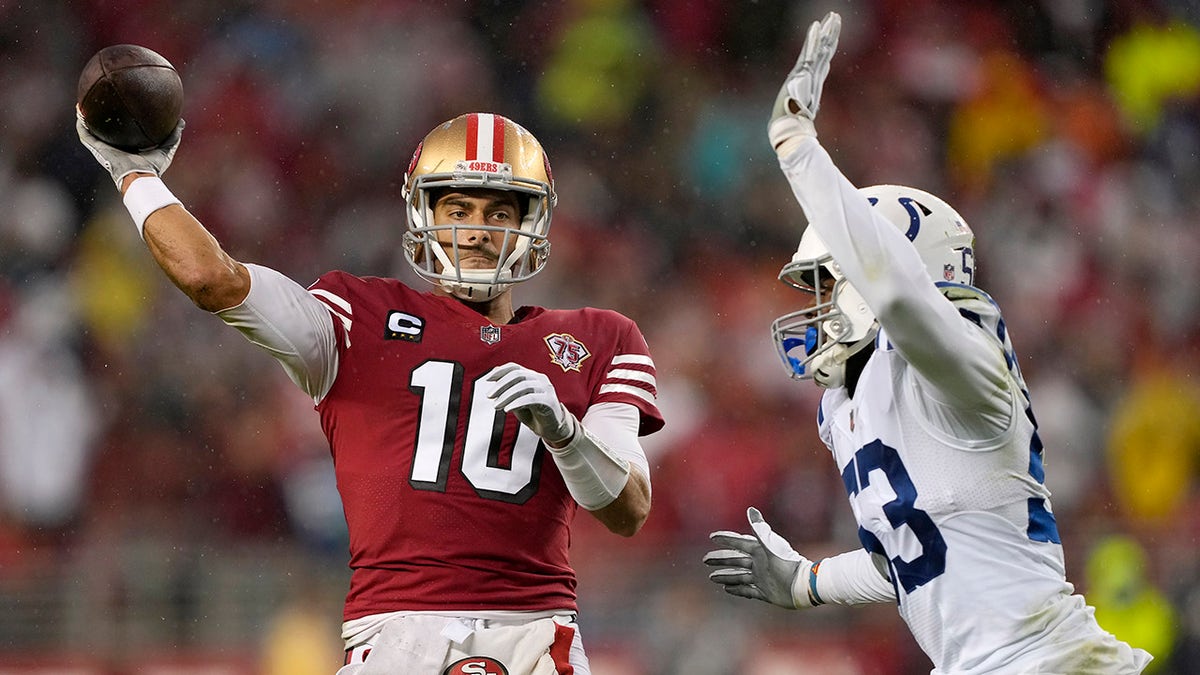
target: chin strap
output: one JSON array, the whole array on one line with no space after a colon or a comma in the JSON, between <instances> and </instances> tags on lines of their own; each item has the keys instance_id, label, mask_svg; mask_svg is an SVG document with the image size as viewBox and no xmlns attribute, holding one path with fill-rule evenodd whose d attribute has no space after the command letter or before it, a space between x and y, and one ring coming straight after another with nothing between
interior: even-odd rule
<instances>
[{"instance_id":1,"label":"chin strap","mask_svg":"<svg viewBox=\"0 0 1200 675\"><path fill-rule=\"evenodd\" d=\"M444 280L440 282L441 287L455 297L470 302L485 302L499 296L511 286L511 284L489 284L465 282L461 283L448 280Z\"/></svg>"}]
</instances>

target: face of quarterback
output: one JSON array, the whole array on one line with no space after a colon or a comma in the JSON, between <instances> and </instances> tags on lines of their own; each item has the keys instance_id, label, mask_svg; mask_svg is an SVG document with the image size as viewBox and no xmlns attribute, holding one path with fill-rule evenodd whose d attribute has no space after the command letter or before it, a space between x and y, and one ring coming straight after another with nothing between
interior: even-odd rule
<instances>
[{"instance_id":1,"label":"face of quarterback","mask_svg":"<svg viewBox=\"0 0 1200 675\"><path fill-rule=\"evenodd\" d=\"M450 253L457 249L459 269L494 269L501 258L513 250L517 236L509 235L506 242L503 228L519 229L521 216L518 195L508 190L475 189L452 189L437 197L433 210L434 221L437 226L454 226L436 231L436 239Z\"/></svg>"}]
</instances>

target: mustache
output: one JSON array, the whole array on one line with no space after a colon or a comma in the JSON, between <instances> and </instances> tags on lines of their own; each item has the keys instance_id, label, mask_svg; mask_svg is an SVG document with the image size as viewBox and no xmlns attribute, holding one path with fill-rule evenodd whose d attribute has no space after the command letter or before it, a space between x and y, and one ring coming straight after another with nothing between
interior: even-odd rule
<instances>
[{"instance_id":1,"label":"mustache","mask_svg":"<svg viewBox=\"0 0 1200 675\"><path fill-rule=\"evenodd\" d=\"M459 259L463 258L465 254L475 254L485 258L491 262L499 262L499 253L491 248L480 245L464 245L460 244L451 248L456 251Z\"/></svg>"}]
</instances>

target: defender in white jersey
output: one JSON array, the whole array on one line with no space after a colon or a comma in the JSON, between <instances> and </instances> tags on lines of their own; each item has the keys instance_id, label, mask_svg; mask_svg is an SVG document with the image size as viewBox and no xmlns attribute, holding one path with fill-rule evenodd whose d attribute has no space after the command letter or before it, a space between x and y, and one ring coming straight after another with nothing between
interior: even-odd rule
<instances>
[{"instance_id":1,"label":"defender in white jersey","mask_svg":"<svg viewBox=\"0 0 1200 675\"><path fill-rule=\"evenodd\" d=\"M719 530L710 536L720 548L704 556L712 579L730 593L792 608L893 601L937 673L1139 673L1152 657L1117 640L1096 623L1092 610L1066 579L1062 545L1043 478L1043 451L1027 390L999 310L988 295L974 286L973 234L962 218L946 202L917 189L886 185L857 189L839 172L818 142L813 122L840 28L840 18L833 12L811 26L801 56L782 88L769 125L769 137L809 224L791 262L784 266L779 278L813 298L804 308L776 320L773 335L791 377L815 380L825 391L818 413L819 434L832 453L857 521L862 548L820 561L808 561L772 530L755 508L748 511L752 535Z\"/></svg>"},{"instance_id":2,"label":"defender in white jersey","mask_svg":"<svg viewBox=\"0 0 1200 675\"><path fill-rule=\"evenodd\" d=\"M399 281L331 271L306 288L268 267L235 261L158 178L172 161L184 125L163 145L134 155L105 144L78 122L79 138L110 173L157 264L200 307L214 313L278 360L295 383L311 396L329 444L349 535L351 578L343 613L346 660L340 675L508 673L512 675L588 675L589 667L576 621L576 578L568 557L571 523L580 508L622 537L635 535L649 514L651 493L648 463L638 439L664 425L656 403L656 375L648 347L636 323L612 310L514 307L512 286L539 273L549 256L548 232L556 196L548 159L538 141L524 128L499 114L467 113L437 126L418 144L404 182L408 226L403 234L404 258L432 288L422 292Z\"/></svg>"}]
</instances>

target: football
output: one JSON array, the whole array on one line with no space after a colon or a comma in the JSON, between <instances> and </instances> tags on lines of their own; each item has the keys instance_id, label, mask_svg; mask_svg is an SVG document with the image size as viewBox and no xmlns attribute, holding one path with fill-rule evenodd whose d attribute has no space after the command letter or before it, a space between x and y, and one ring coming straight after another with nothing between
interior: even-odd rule
<instances>
[{"instance_id":1,"label":"football","mask_svg":"<svg viewBox=\"0 0 1200 675\"><path fill-rule=\"evenodd\" d=\"M183 105L183 89L180 75L168 60L154 51L138 45L122 44L103 48L89 60L83 69L78 82L77 103L85 125L96 136L105 142L126 151L138 151L158 146L171 134L180 119Z\"/></svg>"}]
</instances>

